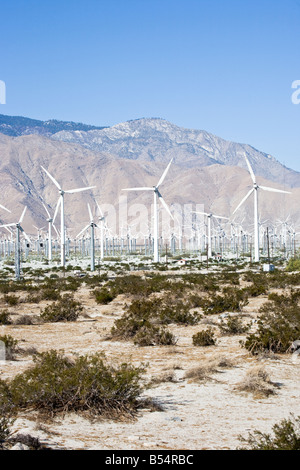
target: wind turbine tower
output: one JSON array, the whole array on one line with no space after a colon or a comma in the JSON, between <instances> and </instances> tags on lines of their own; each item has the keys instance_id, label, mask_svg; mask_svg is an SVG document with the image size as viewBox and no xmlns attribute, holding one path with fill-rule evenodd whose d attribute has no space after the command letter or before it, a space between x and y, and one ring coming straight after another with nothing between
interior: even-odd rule
<instances>
[{"instance_id":1,"label":"wind turbine tower","mask_svg":"<svg viewBox=\"0 0 300 470\"><path fill-rule=\"evenodd\" d=\"M63 190L59 183L55 180L53 176L42 166L43 171L45 172L59 190L60 197L56 209L56 214L59 206L60 206L61 214L61 266L63 267L65 266L66 256L65 254L66 250L66 243L65 226L64 203L64 194L72 194L95 188L95 186L75 189L71 190Z\"/></svg>"},{"instance_id":2,"label":"wind turbine tower","mask_svg":"<svg viewBox=\"0 0 300 470\"><path fill-rule=\"evenodd\" d=\"M259 226L258 203L258 190L260 189L266 191L280 193L291 194L290 192L268 187L263 186L257 184L255 175L249 161L245 155L245 157L248 168L253 184L253 186L234 211L233 214L237 211L253 192L254 194L254 242L255 254L254 258L255 262L259 262L260 258L259 245Z\"/></svg>"},{"instance_id":3,"label":"wind turbine tower","mask_svg":"<svg viewBox=\"0 0 300 470\"><path fill-rule=\"evenodd\" d=\"M168 172L173 159L172 158L162 175L157 185L152 187L145 187L133 188L123 189L126 191L153 191L154 199L154 262L157 263L159 262L159 237L158 232L159 234L158 223L158 202L159 200L174 221L173 215L172 215L159 190L160 185L162 184Z\"/></svg>"}]
</instances>

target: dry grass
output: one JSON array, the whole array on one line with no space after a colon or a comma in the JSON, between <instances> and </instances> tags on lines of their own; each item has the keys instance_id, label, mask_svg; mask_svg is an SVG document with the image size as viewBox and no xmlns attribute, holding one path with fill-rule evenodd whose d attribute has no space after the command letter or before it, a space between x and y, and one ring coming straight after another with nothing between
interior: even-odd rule
<instances>
[{"instance_id":1,"label":"dry grass","mask_svg":"<svg viewBox=\"0 0 300 470\"><path fill-rule=\"evenodd\" d=\"M211 379L212 375L219 372L220 369L225 368L231 368L235 366L235 362L230 358L223 356L219 357L217 356L209 359L203 360L199 366L189 369L185 374L185 378L193 381L200 382Z\"/></svg>"},{"instance_id":2,"label":"dry grass","mask_svg":"<svg viewBox=\"0 0 300 470\"><path fill-rule=\"evenodd\" d=\"M257 398L266 397L276 394L276 384L270 380L269 375L264 366L255 366L248 370L244 378L235 388L239 391L243 391L251 393Z\"/></svg>"}]
</instances>

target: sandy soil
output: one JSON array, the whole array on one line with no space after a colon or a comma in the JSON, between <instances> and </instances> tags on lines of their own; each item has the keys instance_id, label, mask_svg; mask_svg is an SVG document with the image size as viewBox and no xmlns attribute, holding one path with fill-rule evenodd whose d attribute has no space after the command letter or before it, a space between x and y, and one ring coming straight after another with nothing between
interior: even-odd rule
<instances>
[{"instance_id":1,"label":"sandy soil","mask_svg":"<svg viewBox=\"0 0 300 470\"><path fill-rule=\"evenodd\" d=\"M129 342L108 341L106 338L116 318L121 317L126 299L120 296L108 306L98 306L84 287L76 295L85 305L85 316L73 323L44 324L23 326L12 325L0 327L0 334L9 334L18 340L23 353L18 356L16 361L2 362L0 366L0 378L9 378L22 371L32 364L32 356L25 353L33 348L40 352L52 349L61 349L68 353L76 352L81 354L104 351L108 359L114 361L127 361L137 365L147 362L147 378L157 379L155 385L144 393L152 397L162 406L163 411L141 410L135 420L127 422L100 420L91 421L74 414L56 418L50 422L45 422L35 413L20 414L14 425L14 431L28 433L54 448L127 450L148 449L189 450L212 449L235 449L241 445L239 435L247 437L249 432L257 429L264 432L271 432L273 425L292 413L296 416L300 415L300 361L289 355L278 355L272 358L253 358L239 343L243 336L221 336L218 331L217 345L208 347L195 347L192 343L192 335L208 325L203 323L192 327L174 326L169 327L178 339L176 346L168 347L138 347ZM276 393L266 398L238 391L237 386L244 378L248 370L258 364L265 367L271 379L276 385ZM231 366L219 368L204 381L198 382L185 378L186 371L220 358L233 362ZM246 322L257 318L258 308L266 299L262 297L253 300L243 309ZM38 314L45 304L36 305L24 303L12 308L15 318L21 314ZM171 370L173 381L162 381ZM211 316L210 321L218 325L218 316Z\"/></svg>"}]
</instances>

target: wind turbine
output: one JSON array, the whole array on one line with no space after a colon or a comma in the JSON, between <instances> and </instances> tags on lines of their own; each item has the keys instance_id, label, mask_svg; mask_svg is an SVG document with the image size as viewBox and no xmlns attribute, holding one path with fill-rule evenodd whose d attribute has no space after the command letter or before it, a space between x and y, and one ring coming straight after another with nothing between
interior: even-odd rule
<instances>
[{"instance_id":1,"label":"wind turbine","mask_svg":"<svg viewBox=\"0 0 300 470\"><path fill-rule=\"evenodd\" d=\"M154 262L157 263L159 262L159 252L158 223L158 200L160 200L162 204L173 220L174 220L173 215L172 215L159 190L160 185L162 184L169 170L171 164L174 158L172 158L162 175L157 185L152 187L146 187L132 188L122 189L128 191L153 191L154 197Z\"/></svg>"},{"instance_id":2,"label":"wind turbine","mask_svg":"<svg viewBox=\"0 0 300 470\"><path fill-rule=\"evenodd\" d=\"M59 200L57 204L55 216L53 220L55 219L59 207L60 205L61 215L61 266L65 267L65 244L66 240L65 233L65 227L64 204L64 193L71 194L88 190L95 188L95 186L75 189L71 190L63 190L59 183L55 180L53 176L42 166L42 168L58 189L60 194L60 196Z\"/></svg>"},{"instance_id":3,"label":"wind turbine","mask_svg":"<svg viewBox=\"0 0 300 470\"><path fill-rule=\"evenodd\" d=\"M261 189L265 191L274 192L280 193L291 194L290 192L277 189L263 186L257 184L255 175L249 161L245 155L245 157L249 172L251 176L253 184L252 188L242 200L235 210L234 209L233 215L237 211L253 192L254 194L254 235L255 257L255 262L259 262L260 257L259 250L259 229L258 206L258 190Z\"/></svg>"},{"instance_id":4,"label":"wind turbine","mask_svg":"<svg viewBox=\"0 0 300 470\"><path fill-rule=\"evenodd\" d=\"M193 211L193 213L204 215L206 216L208 221L207 228L207 237L208 241L207 244L208 254L208 258L211 258L212 256L212 241L211 222L212 218L228 220L230 220L226 217L220 216L210 213L203 212Z\"/></svg>"},{"instance_id":5,"label":"wind turbine","mask_svg":"<svg viewBox=\"0 0 300 470\"><path fill-rule=\"evenodd\" d=\"M30 242L29 238L22 227L21 224L23 221L27 208L28 207L25 207L20 218L18 222L14 223L6 224L0 226L5 228L12 227L16 227L16 235L15 256L15 271L16 279L19 280L21 276L21 257L20 236L20 232L24 234L25 238Z\"/></svg>"},{"instance_id":6,"label":"wind turbine","mask_svg":"<svg viewBox=\"0 0 300 470\"><path fill-rule=\"evenodd\" d=\"M105 222L105 218L103 212L100 207L96 200L96 203L100 214L99 218L100 226L100 259L103 260L104 256L104 236Z\"/></svg>"},{"instance_id":7,"label":"wind turbine","mask_svg":"<svg viewBox=\"0 0 300 470\"><path fill-rule=\"evenodd\" d=\"M98 227L96 223L94 221L91 210L89 204L87 204L90 218L90 222L87 226L83 228L76 238L79 238L81 234L82 234L89 228L91 228L91 237L90 241L91 245L90 247L91 261L91 271L93 272L95 269L95 242L94 231L95 227Z\"/></svg>"},{"instance_id":8,"label":"wind turbine","mask_svg":"<svg viewBox=\"0 0 300 470\"><path fill-rule=\"evenodd\" d=\"M48 217L47 221L48 223L48 260L51 261L52 261L52 227L54 228L58 236L58 234L57 230L54 224L54 216L52 219L49 212L45 204L43 203L42 203Z\"/></svg>"}]
</instances>

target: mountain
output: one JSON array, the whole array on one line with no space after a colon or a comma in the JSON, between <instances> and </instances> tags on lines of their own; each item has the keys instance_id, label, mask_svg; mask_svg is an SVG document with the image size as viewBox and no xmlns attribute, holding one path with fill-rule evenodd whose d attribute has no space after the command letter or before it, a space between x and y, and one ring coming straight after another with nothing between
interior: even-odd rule
<instances>
[{"instance_id":1,"label":"mountain","mask_svg":"<svg viewBox=\"0 0 300 470\"><path fill-rule=\"evenodd\" d=\"M246 168L245 157L247 156L256 174L275 182L291 187L300 187L300 173L286 167L273 157L256 149L250 145L231 142L202 130L195 130L182 128L162 119L156 118L148 119L145 118L118 124L109 128L90 130L80 130L76 131L64 130L51 135L53 139L71 143L75 143L94 151L104 151L114 155L119 158L124 158L130 160L167 163L173 156L176 164L184 168L199 168L217 164Z\"/></svg>"},{"instance_id":2,"label":"mountain","mask_svg":"<svg viewBox=\"0 0 300 470\"><path fill-rule=\"evenodd\" d=\"M64 189L70 189L88 186L97 186L91 191L65 195L66 224L73 237L89 222L87 203L96 211L95 199L100 204L108 219L108 223L113 233L126 225L144 219L138 231L146 231L146 221L151 219L152 194L148 192L126 192L122 189L143 185L152 186L156 184L165 168L165 162L132 160L117 157L106 152L93 151L77 144L63 142L39 135L12 137L0 134L0 172L1 192L0 203L11 210L12 215L0 210L0 217L4 223L14 222L18 219L25 205L29 207L24 222L24 229L31 234L37 234L33 226L47 227L46 216L42 203L46 203L52 215L59 196L57 188L43 171L41 166L47 169L58 181ZM175 159L161 188L165 201L177 215L186 214L197 208L229 217L235 208L248 191L252 183L249 173L245 168L227 166L223 164L212 164L204 167L184 168ZM294 188L291 195L268 193L260 194L260 212L263 218L274 221L278 219L285 220L288 214L295 224L300 221L300 211L299 204L300 188ZM253 202L250 198L240 210L236 218L241 220L245 215L250 225L252 221ZM259 184L271 185L267 179L258 177ZM273 187L284 188L279 184L272 183Z\"/></svg>"},{"instance_id":3,"label":"mountain","mask_svg":"<svg viewBox=\"0 0 300 470\"><path fill-rule=\"evenodd\" d=\"M47 136L64 131L81 131L100 130L104 128L79 123L55 120L42 121L19 116L14 116L0 115L0 133L2 133L11 136L17 136L35 134Z\"/></svg>"},{"instance_id":4,"label":"mountain","mask_svg":"<svg viewBox=\"0 0 300 470\"><path fill-rule=\"evenodd\" d=\"M174 156L174 161L161 188L165 201L177 215L188 214L194 209L209 211L230 218L234 210L251 187L252 181L244 162L244 155L248 156L258 176L258 183L280 189L292 188L290 195L261 192L259 198L259 208L262 219L274 222L279 219L284 220L289 216L295 227L300 223L300 212L299 201L300 193L299 174L284 167L273 158L249 146L225 141L204 131L186 130L160 119L141 119L102 129L67 131L60 131L48 136L37 134L10 136L0 132L0 174L1 192L0 203L11 210L11 215L0 209L0 218L4 223L16 222L26 204L28 208L24 222L24 229L31 234L37 233L33 226L46 227L46 215L42 202L46 203L52 215L59 196L57 188L40 167L47 169L66 190L88 186L97 187L91 191L65 195L66 223L69 231L74 237L89 221L87 202L96 211L96 200L107 216L112 233L126 227L126 223L138 223L138 231L146 231L148 222L151 218L152 195L148 192L124 192L124 188L156 185L170 158ZM253 208L253 201L250 197L236 215L236 220L243 220L251 228Z\"/></svg>"}]
</instances>

